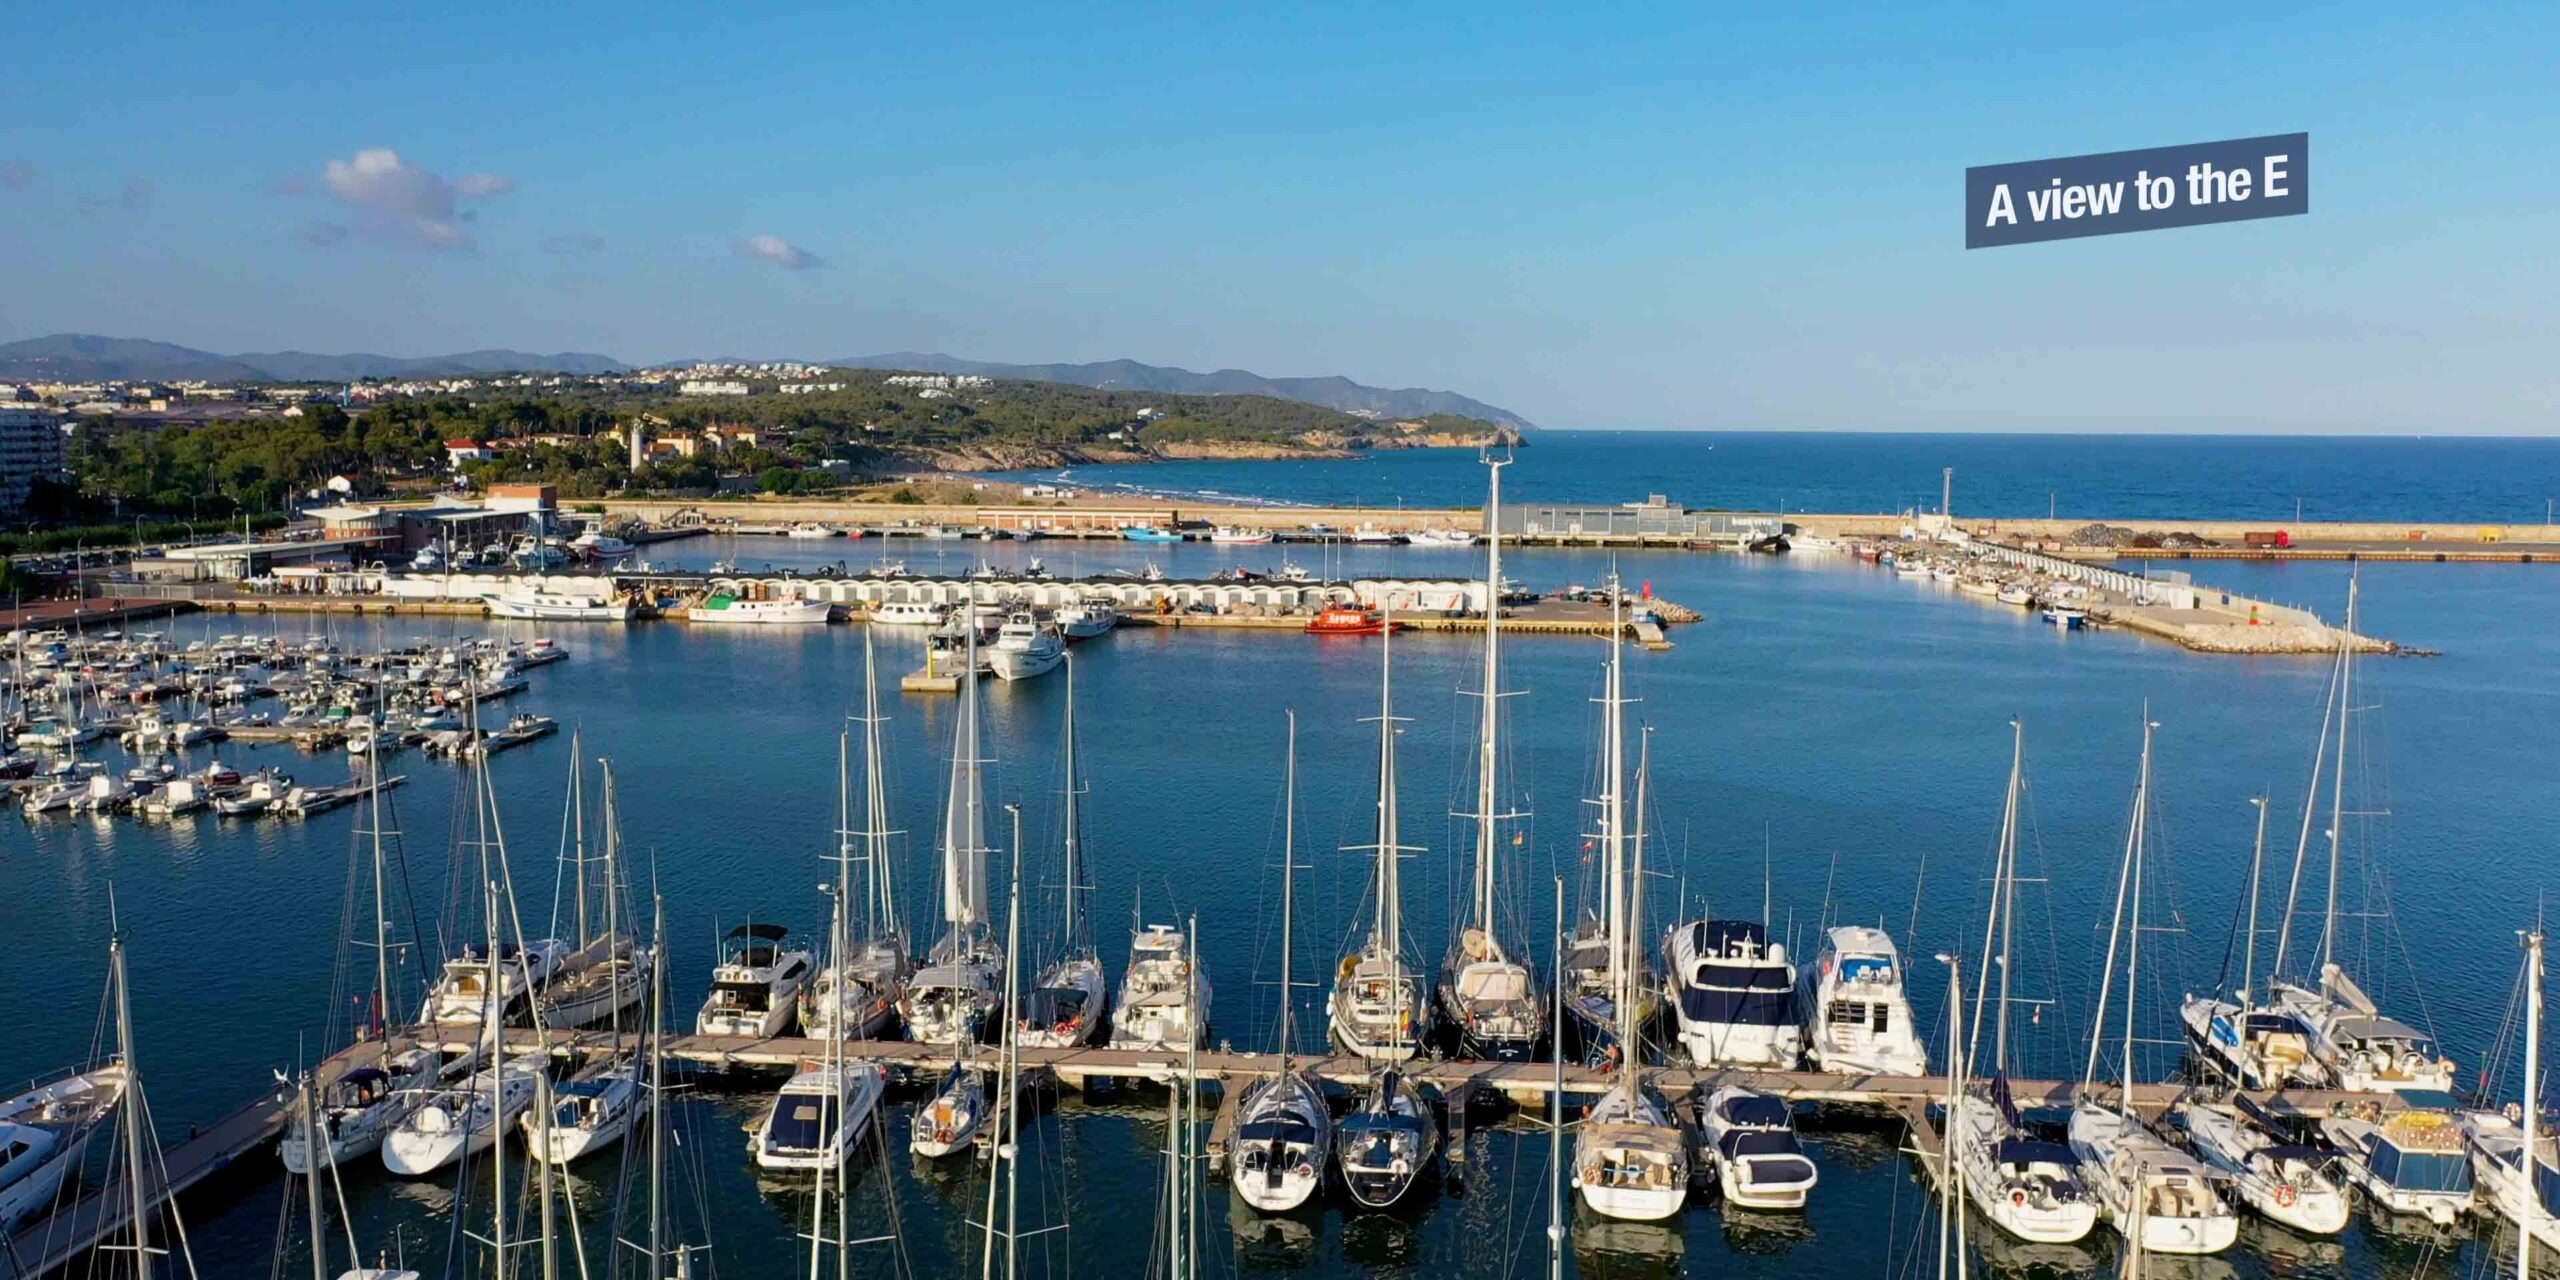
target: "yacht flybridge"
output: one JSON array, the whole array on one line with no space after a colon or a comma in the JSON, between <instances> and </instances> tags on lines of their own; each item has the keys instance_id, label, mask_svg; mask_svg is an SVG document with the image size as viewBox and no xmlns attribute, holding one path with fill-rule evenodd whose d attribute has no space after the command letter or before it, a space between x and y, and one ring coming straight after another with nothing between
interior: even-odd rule
<instances>
[{"instance_id":1,"label":"yacht flybridge","mask_svg":"<svg viewBox=\"0 0 2560 1280\"><path fill-rule=\"evenodd\" d=\"M696 1017L697 1034L768 1038L786 1032L796 1015L798 995L817 965L807 949L789 943L789 928L777 924L752 922L733 927L724 941L720 962L713 971L711 992Z\"/></svg>"},{"instance_id":2,"label":"yacht flybridge","mask_svg":"<svg viewBox=\"0 0 2560 1280\"><path fill-rule=\"evenodd\" d=\"M1838 926L1827 930L1822 951L1810 973L1807 988L1808 1054L1821 1071L1862 1075L1922 1076L1928 1073L1928 1054L1918 1035L1908 999L1902 962L1894 940L1881 929L1859 926Z\"/></svg>"}]
</instances>

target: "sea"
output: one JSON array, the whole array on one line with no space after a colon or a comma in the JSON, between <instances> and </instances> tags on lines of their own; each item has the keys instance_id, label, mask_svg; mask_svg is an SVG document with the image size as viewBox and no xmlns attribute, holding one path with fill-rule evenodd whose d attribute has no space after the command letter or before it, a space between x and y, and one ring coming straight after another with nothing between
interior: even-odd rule
<instances>
[{"instance_id":1,"label":"sea","mask_svg":"<svg viewBox=\"0 0 2560 1280\"><path fill-rule=\"evenodd\" d=\"M1959 516L2178 519L2547 523L2560 490L2560 439L2508 437L1992 434L1627 431L1532 431L1505 493L1517 501L1616 504L1659 494L1692 508L1856 514L1938 509L1946 470L1952 469L1952 507ZM1289 505L1441 508L1480 506L1485 491L1480 471L1450 462L1464 450L1414 450L1301 461L1173 461L1004 473L1003 479L1051 482L1143 496Z\"/></svg>"},{"instance_id":2,"label":"sea","mask_svg":"<svg viewBox=\"0 0 2560 1280\"><path fill-rule=\"evenodd\" d=\"M2297 861L2295 969L2320 928L2329 798L2307 795L2332 664L2321 658L2199 656L2131 633L2060 633L2026 613L1832 556L1618 553L1627 581L1704 614L1665 651L1626 655L1632 718L1651 734L1648 897L1653 926L1704 916L1761 918L1808 963L1827 923L1882 924L1900 941L1925 1032L1943 1040L1946 953L1976 965L2014 731L2022 726L2027 780L2013 1043L2021 1072L2077 1080L2086 1062L2146 720L2157 728L2134 1074L2172 1078L2179 996L2236 983L2257 796L2271 804L2258 969L2264 974ZM1409 939L1436 965L1470 860L1478 640L1129 627L1077 648L1074 662L1091 919L1115 981L1133 925L1195 922L1215 989L1214 1039L1248 1049L1276 1044L1286 716L1298 721L1296 978L1320 983L1366 916L1376 791L1381 676L1393 673ZM2362 629L2436 654L2358 664L2337 948L2395 1015L2440 1034L2470 1085L2513 1091L2518 940L2560 882L2560 806L2547 786L2560 597L2546 565L2373 564L2360 569ZM102 1000L110 934L129 946L137 1052L159 1139L174 1144L344 1041L369 959L347 947L357 810L300 822L0 817L0 1079L25 1080L93 1059L112 1032ZM571 659L536 671L514 704L572 728L491 763L518 907L530 933L565 930L556 885L571 771L583 763L591 805L609 759L628 859L666 905L674 1020L689 1024L725 931L751 919L819 936L838 817L837 743L862 704L863 629L753 630L559 625ZM1823 1180L1802 1215L1729 1211L1707 1196L1656 1228L1568 1218L1566 1270L1580 1276L1927 1274L1936 1212L1891 1122L1835 1113L1804 1121ZM1550 1136L1533 1115L1471 1130L1462 1183L1389 1214L1352 1213L1338 1193L1302 1216L1260 1220L1209 1183L1204 1248L1209 1274L1324 1277L1545 1275ZM1504 802L1528 815L1501 851L1514 942L1545 965L1559 878L1572 905L1589 894L1603 640L1517 634L1505 649ZM1167 1093L1136 1086L1061 1101L1026 1132L1022 1225L1027 1274L1123 1277L1159 1271ZM808 1186L755 1171L745 1135L774 1078L687 1073L669 1196L681 1238L713 1248L695 1276L807 1273ZM1475 574L1480 554L1450 549L827 542L712 536L650 547L660 563L811 569L902 556L914 573L1041 560L1058 574L1275 568L1292 555L1333 576ZM902 1089L856 1187L854 1275L977 1275L988 1191L982 1164L916 1169L903 1139L922 1090ZM1065 678L987 689L990 803L1022 806L1021 932L1034 959L1057 945ZM2523 502L2528 442L2339 443L2322 500L2361 512L2478 518ZM430 1276L487 1275L485 1162L470 1186L350 1170L330 1266L390 1257ZM455 765L406 753L392 764L410 970L473 929L449 907L477 873L455 836L468 790ZM2313 1242L2258 1224L2198 1275L2379 1277L2485 1272L2496 1230L2433 1233L2364 1213L2342 1238ZM938 924L934 853L955 700L894 692L883 728L906 914L919 935ZM264 1154L185 1198L187 1237L200 1275L241 1279L308 1267L288 1190ZM1504 479L1521 500L1615 499L1654 486L1702 504L1717 461L1776 448L1719 435L1675 471L1549 475L1576 459L1632 450L1542 434ZM159 624L175 642L246 632L365 648L547 632L525 623L200 614ZM634 1275L631 1186L621 1148L570 1171L590 1275ZM2322 562L2193 565L2210 584L2337 613L2355 568ZM2009 1247L1977 1222L1978 1267L2000 1275L2113 1275L2112 1236L2062 1250ZM1380 460L1412 503L1461 503L1483 477L1471 454L1435 450ZM1331 462L1222 466L1212 488L1279 499L1335 502ZM1505 572L1541 591L1600 582L1613 560L1594 551L1525 549ZM342 756L225 745L188 754L325 781L348 776ZM1916 491L1951 454L1906 439L1822 442L1842 467L1892 451ZM1897 497L1803 465L1789 506L1888 509ZM2253 475L2280 474L2276 444L2163 440L2146 449L2255 459ZM2266 493L2201 489L2159 511L2270 513ZM2479 473L2399 464L2347 483L2343 456L2423 458L2439 446ZM921 663L920 638L886 627L872 637L885 681ZM1955 458L1960 496L2000 475L1995 444ZM2120 976L2097 1071L2122 1073ZM1297 990L1301 1050L1317 1046L1321 990ZM995 895L1006 903L1013 835L999 820ZM2121 486L2074 508L2130 516Z\"/></svg>"}]
</instances>

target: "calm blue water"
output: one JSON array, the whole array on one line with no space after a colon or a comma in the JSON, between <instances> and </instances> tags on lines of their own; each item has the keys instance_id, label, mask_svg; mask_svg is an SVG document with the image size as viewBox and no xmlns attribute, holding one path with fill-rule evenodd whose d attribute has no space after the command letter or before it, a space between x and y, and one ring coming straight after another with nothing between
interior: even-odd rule
<instances>
[{"instance_id":1,"label":"calm blue water","mask_svg":"<svg viewBox=\"0 0 2560 1280\"><path fill-rule=\"evenodd\" d=\"M1668 653L1631 655L1629 678L1655 736L1660 911L1760 913L1765 865L1775 926L1803 938L1827 912L1899 934L1935 1025L1936 951L1975 948L2014 714L2028 723L2031 864L2052 882L2027 898L2020 992L2057 999L2017 1035L2030 1068L2077 1074L2146 702L2160 726L2153 921L2183 930L2146 938L2145 1035L2169 1036L2176 995L2215 981L2245 869L2253 792L2300 804L2325 677L2318 660L2204 658L2125 634L2056 634L2025 615L1838 561L1652 553L1622 557L1627 574L1707 613ZM1300 954L1319 966L1345 942L1361 900L1370 805L1378 642L1236 632L1131 630L1078 651L1094 899L1108 963L1121 963L1120 921L1197 914L1217 987L1217 1035L1248 1046L1272 1035L1282 710L1302 721ZM0 1007L12 1011L0 1079L79 1061L93 1043L111 886L132 944L141 1055L165 1134L236 1106L324 1036L352 823L346 810L301 825L0 820ZM2555 880L2546 742L2560 711L2546 662L2560 607L2544 566L2380 565L2364 571L2369 629L2445 656L2368 663L2376 799L2394 813L2373 893L2396 905L2396 925L2360 921L2346 948L2397 1010L2438 1027L2470 1073L2496 1033L2514 975L2515 935ZM564 632L575 658L538 672L523 705L583 727L589 753L615 758L630 849L653 866L668 901L677 1008L699 1002L718 930L749 916L816 930L834 811L834 737L859 696L860 630L755 635L648 624ZM1835 1125L1814 1134L1825 1182L1802 1219L1743 1219L1700 1203L1672 1230L1576 1229L1579 1275L1869 1276L1904 1267L1927 1209L1890 1132ZM1220 1272L1322 1276L1535 1275L1543 1264L1545 1137L1509 1127L1478 1136L1473 1188L1401 1217L1315 1213L1274 1239L1211 1234ZM1600 643L1522 636L1510 645L1515 794L1535 815L1513 871L1522 932L1544 957L1551 875L1578 879ZM1445 945L1468 776L1472 645L1458 637L1395 641L1409 842L1429 846L1408 874L1410 931L1429 957ZM1144 1274L1159 1165L1162 1095L1142 1092L1071 1107L1040 1131L1056 1170L1025 1201L1069 1209L1074 1230L1048 1239L1084 1277ZM789 1274L803 1201L756 1178L742 1146L756 1094L708 1081L681 1108L722 1275ZM1033 937L1054 917L1060 679L992 690L993 797L1025 806ZM903 1151L866 1179L857 1235L878 1230L894 1192L913 1275L975 1274L971 1176L910 1174ZM571 743L565 733L495 763L529 923L545 920ZM893 695L893 783L919 918L951 701ZM192 1203L191 1228L207 1276L266 1275L281 1184L260 1174ZM2255 1232L2228 1275L2408 1276L2421 1246L2363 1224L2317 1247ZM451 1188L361 1177L348 1190L368 1251L404 1231L406 1256L438 1275L452 1216ZM429 913L444 899L455 773L411 756L397 801L416 892ZM1237 549L966 545L951 560L1035 555L1088 572L1153 558L1182 575L1238 561ZM190 619L180 637L267 625L362 646L487 633L478 623ZM2334 609L2345 590L2340 566L2233 564L2203 575L2234 588ZM876 545L706 540L667 545L664 558L810 564L877 556ZM1598 579L1601 556L1537 550L1508 565L1535 587ZM1465 572L1465 552L1338 551L1356 569ZM579 1170L592 1247L608 1232L615 1158ZM226 748L223 757L334 778L341 762ZM2112 1267L2104 1244L2045 1260L2052 1275ZM883 631L883 670L915 666L917 641ZM1555 450L1540 448L1514 473L1533 492ZM2146 1076L2173 1068L2166 1050L2144 1056Z\"/></svg>"},{"instance_id":2,"label":"calm blue water","mask_svg":"<svg viewBox=\"0 0 2560 1280\"><path fill-rule=\"evenodd\" d=\"M1659 492L1688 507L1875 514L1939 505L1942 468L1955 468L1954 508L1959 515L2033 517L2291 519L2298 508L2304 520L2543 522L2548 500L2560 495L2560 439L1791 433L1765 432L1541 431L1506 478L1506 496L1513 501L1616 504ZM1485 492L1481 469L1464 465L1464 450L1387 451L1362 459L1272 463L1191 461L1010 473L1013 478L1065 481L1104 490L1323 505L1438 507L1479 505Z\"/></svg>"}]
</instances>

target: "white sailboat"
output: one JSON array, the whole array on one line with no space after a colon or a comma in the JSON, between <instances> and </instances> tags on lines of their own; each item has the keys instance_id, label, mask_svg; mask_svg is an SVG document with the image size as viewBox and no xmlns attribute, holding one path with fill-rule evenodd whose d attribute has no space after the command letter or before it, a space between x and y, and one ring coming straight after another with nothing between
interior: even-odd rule
<instances>
[{"instance_id":1,"label":"white sailboat","mask_svg":"<svg viewBox=\"0 0 2560 1280\"><path fill-rule=\"evenodd\" d=\"M2516 1276L2530 1276L2535 1246L2560 1252L2560 1154L2553 1134L2545 1131L2540 1095L2540 1040L2544 998L2544 935L2539 929L2523 933L2526 1003L2520 1100L2499 1113L2470 1111L2459 1120L2472 1152L2478 1195L2514 1226L2517 1234Z\"/></svg>"},{"instance_id":2,"label":"white sailboat","mask_svg":"<svg viewBox=\"0 0 2560 1280\"><path fill-rule=\"evenodd\" d=\"M1381 636L1382 669L1379 725L1377 817L1373 844L1348 848L1374 854L1372 919L1361 945L1341 962L1329 1004L1329 1028L1333 1041L1346 1052L1374 1062L1400 1062L1414 1057L1431 1031L1431 1006L1425 996L1420 971L1404 953L1402 937L1401 860L1422 848L1402 845L1396 761L1397 724L1392 701L1392 625Z\"/></svg>"},{"instance_id":3,"label":"white sailboat","mask_svg":"<svg viewBox=\"0 0 2560 1280\"><path fill-rule=\"evenodd\" d=\"M2284 924L2279 940L2271 1008L2299 1022L2309 1035L2311 1054L2336 1089L2361 1092L2448 1091L2455 1087L2455 1064L2440 1051L2433 1036L2383 1014L2376 1003L2337 960L2336 944L2340 935L2344 829L2348 818L2371 816L2347 811L2344 800L2351 715L2355 712L2354 649L2358 586L2352 578L2335 680L2335 755L2332 759L2327 830L2329 856L2318 958L2310 983L2284 980L2282 976L2311 818L2308 798ZM2317 758L2310 795L2319 790ZM2323 740L2330 734L2329 722L2324 719Z\"/></svg>"},{"instance_id":4,"label":"white sailboat","mask_svg":"<svg viewBox=\"0 0 2560 1280\"><path fill-rule=\"evenodd\" d=\"M1279 1073L1247 1086L1239 1100L1233 1141L1236 1190L1251 1208L1266 1213L1285 1213L1306 1203L1320 1186L1330 1159L1334 1123L1319 1080L1293 1063L1295 998L1292 972L1294 913L1294 826L1296 779L1296 724L1294 710L1288 713L1288 741L1284 803L1280 969Z\"/></svg>"},{"instance_id":5,"label":"white sailboat","mask_svg":"<svg viewBox=\"0 0 2560 1280\"><path fill-rule=\"evenodd\" d=\"M1485 455L1489 476L1484 644L1482 658L1474 813L1462 815L1476 824L1476 842L1471 899L1467 915L1443 963L1438 991L1442 1016L1456 1033L1460 1057L1494 1061L1532 1060L1546 1033L1545 1000L1535 972L1503 943L1499 909L1501 825L1528 816L1503 807L1500 797L1500 680L1499 639L1501 571L1499 528L1500 471L1511 460Z\"/></svg>"},{"instance_id":6,"label":"white sailboat","mask_svg":"<svg viewBox=\"0 0 2560 1280\"><path fill-rule=\"evenodd\" d=\"M829 859L836 867L831 916L836 927L828 964L803 992L800 1016L804 1033L811 1038L863 1040L885 1037L896 1025L899 999L913 970L897 900L891 840L898 833L890 825L880 726L888 721L880 712L873 641L866 628L864 642L865 714L857 719L864 724L865 819L861 829L852 828L850 813L850 733L839 735L839 816L836 850ZM852 873L858 864L864 870L860 892L860 934L856 937L853 917L857 892Z\"/></svg>"},{"instance_id":7,"label":"white sailboat","mask_svg":"<svg viewBox=\"0 0 2560 1280\"><path fill-rule=\"evenodd\" d=\"M2346 1227L2353 1209L2348 1194L2330 1170L2341 1153L2324 1141L2302 1141L2298 1130L2310 1128L2309 1117L2294 1122L2270 1112L2244 1093L2234 1093L2227 1103L2190 1102L2178 1108L2178 1119L2191 1147L2243 1206L2296 1232L2314 1236L2336 1235Z\"/></svg>"},{"instance_id":8,"label":"white sailboat","mask_svg":"<svg viewBox=\"0 0 2560 1280\"><path fill-rule=\"evenodd\" d=\"M641 948L621 925L625 885L618 873L622 837L616 783L611 760L601 760L604 820L599 859L603 873L603 931L581 951L585 965L574 960L544 994L545 1026L581 1026L599 1020L595 1014L574 1011L599 1007L610 1037L606 1053L572 1079L549 1090L536 1109L520 1119L531 1155L549 1165L565 1165L606 1149L629 1134L651 1101L636 1043L625 1047L624 1024L655 984L657 952ZM582 918L588 910L580 856L577 912ZM582 937L588 933L583 918L579 925Z\"/></svg>"},{"instance_id":9,"label":"white sailboat","mask_svg":"<svg viewBox=\"0 0 2560 1280\"><path fill-rule=\"evenodd\" d=\"M2142 756L2118 895L2118 918L2111 927L2107 966L2099 996L2084 1087L2093 1086L2118 941L2122 939L2126 959L2121 1074L2116 1101L2110 1106L2087 1094L2075 1105L2068 1125L2070 1144L2080 1162L2088 1188L2127 1243L2140 1254L2211 1254L2229 1248L2238 1236L2238 1218L2218 1196L2203 1167L2154 1133L2135 1112L2130 1099L2134 1084L2144 864L2151 789L2153 722L2144 719Z\"/></svg>"},{"instance_id":10,"label":"white sailboat","mask_svg":"<svg viewBox=\"0 0 2560 1280\"><path fill-rule=\"evenodd\" d=\"M942 898L946 930L908 986L900 1010L912 1039L938 1045L977 1040L1005 1001L996 984L1006 959L993 937L987 914L987 858L980 736L977 635L975 627L966 627L948 792L942 826Z\"/></svg>"},{"instance_id":11,"label":"white sailboat","mask_svg":"<svg viewBox=\"0 0 2560 1280\"><path fill-rule=\"evenodd\" d=\"M2028 1130L2009 1090L2009 1031L2019 818L2024 790L2022 722L2013 720L2013 753L1996 852L1973 1025L1978 1040L1992 972L1999 973L1990 1074L1986 1085L1974 1090L1951 1087L1946 1138L1953 1164L1953 1178L1976 1209L2008 1236L2033 1244L2069 1245L2086 1237L2095 1227L2100 1211L2080 1175L2077 1158L2069 1146L2036 1138ZM1974 1076L1975 1042L1950 1036L1951 1076ZM1950 990L1951 1025L1960 1019L1960 992ZM1954 1198L1954 1188L1942 1186L1942 1194Z\"/></svg>"},{"instance_id":12,"label":"white sailboat","mask_svg":"<svg viewBox=\"0 0 2560 1280\"><path fill-rule=\"evenodd\" d=\"M388 1134L379 1151L389 1172L403 1177L421 1177L492 1149L535 1099L538 1065L508 1060L504 1036L494 1032L500 1025L501 988L495 983L483 986L485 1008L483 1025L493 1030L486 1038L487 1064L459 1083L427 1092ZM489 879L485 899L492 954L500 954L500 890L496 879ZM502 1177L506 1162L496 1161Z\"/></svg>"},{"instance_id":13,"label":"white sailboat","mask_svg":"<svg viewBox=\"0 0 2560 1280\"><path fill-rule=\"evenodd\" d=\"M1570 933L1558 979L1568 1026L1557 1027L1559 1039L1569 1032L1578 1040L1580 1057L1595 1067L1615 1062L1622 1052L1621 1023L1643 1028L1653 1020L1659 1001L1642 946L1619 946L1620 939L1642 934L1642 921L1626 919L1630 867L1621 859L1603 856L1596 884L1585 880L1586 892L1596 887L1599 906L1594 910L1588 898ZM1604 830L1585 834L1594 846L1613 848L1625 832L1605 830L1612 814L1624 820L1624 798L1613 790L1624 783L1623 678L1624 595L1614 568L1608 580L1612 610L1611 645L1604 686L1599 775L1601 794L1585 802L1602 816ZM1620 1001L1633 1001L1632 1008L1620 1009Z\"/></svg>"},{"instance_id":14,"label":"white sailboat","mask_svg":"<svg viewBox=\"0 0 2560 1280\"><path fill-rule=\"evenodd\" d=\"M1016 1015L1023 1044L1040 1048L1068 1048L1089 1044L1098 1039L1109 1012L1107 978L1087 926L1083 907L1088 888L1084 882L1080 803L1084 788L1078 767L1074 662L1070 655L1067 664L1063 760L1064 792L1062 897L1064 914L1060 957L1043 968Z\"/></svg>"},{"instance_id":15,"label":"white sailboat","mask_svg":"<svg viewBox=\"0 0 2560 1280\"><path fill-rule=\"evenodd\" d=\"M1624 1050L1619 1082L1588 1112L1573 1151L1573 1181L1583 1204L1601 1217L1638 1222L1660 1221L1676 1215L1686 1203L1691 1167L1686 1133L1674 1122L1668 1105L1647 1086L1641 1027L1635 1020L1637 1003L1628 985L1637 980L1633 922L1642 921L1642 875L1622 872L1606 877L1630 896L1622 909L1611 914L1629 925L1611 932L1617 952L1610 966L1622 986L1611 998L1619 1019L1612 1042ZM1615 729L1608 735L1608 772L1603 781L1602 853L1614 867L1623 867L1629 852L1623 778L1623 698L1619 696L1623 645L1613 632L1609 705L1605 710ZM1639 782L1649 774L1649 730L1639 754Z\"/></svg>"},{"instance_id":16,"label":"white sailboat","mask_svg":"<svg viewBox=\"0 0 2560 1280\"><path fill-rule=\"evenodd\" d=\"M619 872L620 834L611 762L602 760L604 796L602 841L591 856L586 839L582 735L573 734L573 758L560 867L574 910L571 923L580 942L535 998L543 1025L560 1030L610 1022L618 1029L623 1018L636 1010L649 989L654 956L639 946L621 920L626 887ZM589 865L602 869L594 897L601 913L590 913Z\"/></svg>"}]
</instances>

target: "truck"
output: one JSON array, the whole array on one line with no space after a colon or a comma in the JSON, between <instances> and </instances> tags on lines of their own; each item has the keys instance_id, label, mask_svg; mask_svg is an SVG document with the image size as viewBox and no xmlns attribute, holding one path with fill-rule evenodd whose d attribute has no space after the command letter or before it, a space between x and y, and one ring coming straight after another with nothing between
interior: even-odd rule
<instances>
[{"instance_id":1,"label":"truck","mask_svg":"<svg viewBox=\"0 0 2560 1280\"><path fill-rule=\"evenodd\" d=\"M2244 545L2253 548L2288 548L2293 544L2289 531L2283 530L2273 531L2252 531L2244 533Z\"/></svg>"}]
</instances>

